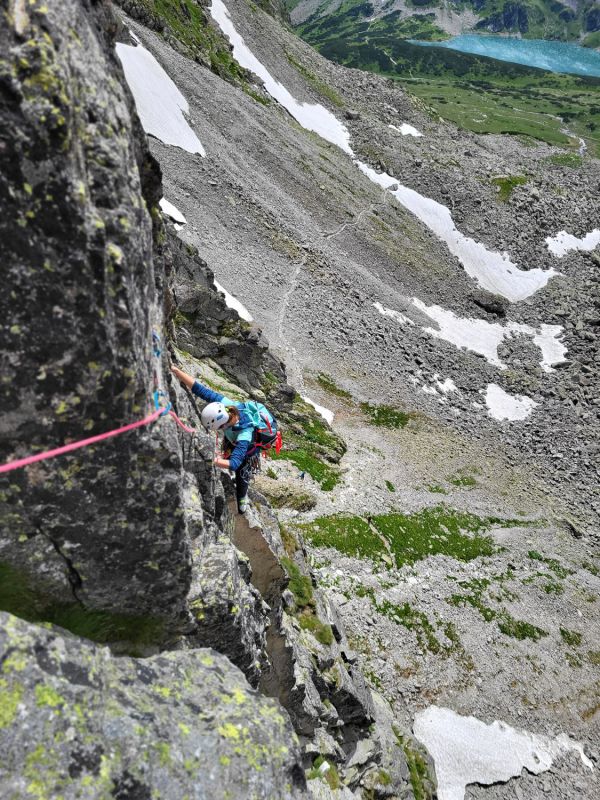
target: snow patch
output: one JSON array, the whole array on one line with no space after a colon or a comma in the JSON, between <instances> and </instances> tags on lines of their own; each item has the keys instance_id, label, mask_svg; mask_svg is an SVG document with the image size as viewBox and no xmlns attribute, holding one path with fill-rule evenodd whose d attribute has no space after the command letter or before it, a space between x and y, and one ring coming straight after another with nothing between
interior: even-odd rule
<instances>
[{"instance_id":1,"label":"snow patch","mask_svg":"<svg viewBox=\"0 0 600 800\"><path fill-rule=\"evenodd\" d=\"M189 113L188 103L175 84L150 52L140 45L134 47L117 42L116 51L121 61L127 82L133 95L137 111L146 133L155 137L166 144L177 146L191 153L198 153L205 157L205 150L184 116Z\"/></svg>"},{"instance_id":2,"label":"snow patch","mask_svg":"<svg viewBox=\"0 0 600 800\"><path fill-rule=\"evenodd\" d=\"M434 379L437 386L439 390L445 394L458 391L458 388L454 382L451 378L447 378L443 381L440 380L438 375L434 375Z\"/></svg>"},{"instance_id":3,"label":"snow patch","mask_svg":"<svg viewBox=\"0 0 600 800\"><path fill-rule=\"evenodd\" d=\"M316 133L326 140L339 147L348 154L353 154L349 144L350 134L346 127L330 112L321 105L298 102L285 87L274 78L249 49L233 24L228 11L222 0L212 0L210 11L211 15L233 47L233 55L239 65L251 71L263 80L266 91L284 107L297 122L305 128Z\"/></svg>"},{"instance_id":4,"label":"snow patch","mask_svg":"<svg viewBox=\"0 0 600 800\"><path fill-rule=\"evenodd\" d=\"M371 181L390 191L400 203L418 218L439 238L446 243L451 253L459 259L468 275L476 280L483 289L503 296L512 302L523 300L545 286L552 276L560 274L554 268L546 271L537 268L526 271L519 269L510 259L507 253L501 253L489 250L482 244L461 234L456 227L448 208L433 200L425 197L407 187L399 185L397 180L386 173L377 173L374 169L355 159L355 164Z\"/></svg>"},{"instance_id":5,"label":"snow patch","mask_svg":"<svg viewBox=\"0 0 600 800\"><path fill-rule=\"evenodd\" d=\"M419 130L407 123L402 123L399 127L389 123L388 127L398 132L404 136L409 135L416 137L422 137L423 135Z\"/></svg>"},{"instance_id":6,"label":"snow patch","mask_svg":"<svg viewBox=\"0 0 600 800\"><path fill-rule=\"evenodd\" d=\"M316 403L307 396L302 396L302 399L314 408L328 423L330 425L332 424L334 417L334 412Z\"/></svg>"},{"instance_id":7,"label":"snow patch","mask_svg":"<svg viewBox=\"0 0 600 800\"><path fill-rule=\"evenodd\" d=\"M560 258L571 250L590 251L594 250L600 243L600 229L595 229L580 239L564 231L559 232L555 237L547 237L545 240L550 251L556 256Z\"/></svg>"},{"instance_id":8,"label":"snow patch","mask_svg":"<svg viewBox=\"0 0 600 800\"><path fill-rule=\"evenodd\" d=\"M432 706L416 714L413 729L415 736L427 749L433 757L438 781L438 800L463 800L466 786L475 783L486 785L507 781L512 777L519 777L523 768L536 775L549 769L557 757L572 750L576 751L589 769L593 769L592 763L585 755L581 744L572 740L564 733L554 738L517 730L503 722L495 721L490 726L471 716L464 717L447 708Z\"/></svg>"},{"instance_id":9,"label":"snow patch","mask_svg":"<svg viewBox=\"0 0 600 800\"><path fill-rule=\"evenodd\" d=\"M225 295L225 300L227 307L236 311L241 318L248 322L252 322L253 319L249 312L241 302L227 291L227 290L214 279L214 285L217 290Z\"/></svg>"},{"instance_id":10,"label":"snow patch","mask_svg":"<svg viewBox=\"0 0 600 800\"><path fill-rule=\"evenodd\" d=\"M493 383L488 385L485 396L485 400L489 415L493 418L499 421L506 420L513 421L522 420L529 416L533 410L538 404L530 398L522 395L511 395L504 391L501 387Z\"/></svg>"},{"instance_id":11,"label":"snow patch","mask_svg":"<svg viewBox=\"0 0 600 800\"><path fill-rule=\"evenodd\" d=\"M390 317L402 325L404 324L415 325L414 321L405 315L398 311L385 307L379 302L376 302L372 304L376 309L380 313L384 316Z\"/></svg>"},{"instance_id":12,"label":"snow patch","mask_svg":"<svg viewBox=\"0 0 600 800\"><path fill-rule=\"evenodd\" d=\"M428 306L417 298L412 298L413 305L437 324L438 328L427 327L423 329L431 335L449 342L459 348L465 348L484 356L490 364L501 369L507 368L498 355L498 347L505 339L521 334L532 337L534 343L540 348L541 354L540 365L545 372L553 372L553 365L564 362L567 349L560 338L563 328L559 325L542 324L539 329L520 323L510 323L505 326L479 319L459 317L453 312L436 305Z\"/></svg>"},{"instance_id":13,"label":"snow patch","mask_svg":"<svg viewBox=\"0 0 600 800\"><path fill-rule=\"evenodd\" d=\"M171 218L175 223L179 223L179 228L188 223L185 217L176 207L163 197L159 202L159 205L164 214Z\"/></svg>"}]
</instances>

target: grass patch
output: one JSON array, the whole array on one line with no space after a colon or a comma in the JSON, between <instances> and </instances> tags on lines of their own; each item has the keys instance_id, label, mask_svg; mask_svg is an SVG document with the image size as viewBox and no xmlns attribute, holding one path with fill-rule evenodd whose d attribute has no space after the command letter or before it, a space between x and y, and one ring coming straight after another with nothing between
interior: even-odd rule
<instances>
[{"instance_id":1,"label":"grass patch","mask_svg":"<svg viewBox=\"0 0 600 800\"><path fill-rule=\"evenodd\" d=\"M502 202L507 202L516 186L526 184L528 179L524 176L516 176L496 177L491 179L491 183L495 185L499 188L498 195L498 199Z\"/></svg>"},{"instance_id":2,"label":"grass patch","mask_svg":"<svg viewBox=\"0 0 600 800\"><path fill-rule=\"evenodd\" d=\"M559 154L554 154L546 160L553 165L574 168L580 168L583 164L583 160L582 156L576 153L561 153Z\"/></svg>"},{"instance_id":3,"label":"grass patch","mask_svg":"<svg viewBox=\"0 0 600 800\"><path fill-rule=\"evenodd\" d=\"M367 403L361 403L360 406L362 412L367 416L369 424L379 427L383 427L391 429L397 429L405 427L414 416L408 413L388 405L373 406Z\"/></svg>"},{"instance_id":4,"label":"grass patch","mask_svg":"<svg viewBox=\"0 0 600 800\"><path fill-rule=\"evenodd\" d=\"M341 471L328 462L337 462L346 450L345 444L341 438L331 430L313 408L297 395L293 402L292 410L285 415L286 429L283 448L278 455L271 451L272 458L290 461L296 464L300 471L306 472L318 483L323 491L331 491L341 479Z\"/></svg>"},{"instance_id":5,"label":"grass patch","mask_svg":"<svg viewBox=\"0 0 600 800\"><path fill-rule=\"evenodd\" d=\"M596 577L600 577L600 567L592 562L584 561L581 566L588 571Z\"/></svg>"},{"instance_id":6,"label":"grass patch","mask_svg":"<svg viewBox=\"0 0 600 800\"><path fill-rule=\"evenodd\" d=\"M323 96L330 100L333 105L339 108L343 107L345 104L341 96L331 87L315 75L289 53L286 51L286 57L288 61L305 79L313 89Z\"/></svg>"},{"instance_id":7,"label":"grass patch","mask_svg":"<svg viewBox=\"0 0 600 800\"><path fill-rule=\"evenodd\" d=\"M408 602L401 605L393 604L386 600L382 604L374 603L376 610L398 624L415 633L419 646L423 649L435 654L441 653L444 649L442 645L436 636L434 627L425 613L411 607Z\"/></svg>"},{"instance_id":8,"label":"grass patch","mask_svg":"<svg viewBox=\"0 0 600 800\"><path fill-rule=\"evenodd\" d=\"M299 544L294 534L286 527L280 524L279 525L280 534L287 556L291 558L298 549L300 549Z\"/></svg>"},{"instance_id":9,"label":"grass patch","mask_svg":"<svg viewBox=\"0 0 600 800\"><path fill-rule=\"evenodd\" d=\"M303 574L297 564L290 557L282 557L281 561L289 576L288 589L293 593L296 608L301 610L305 608L314 608L315 603L311 578Z\"/></svg>"},{"instance_id":10,"label":"grass patch","mask_svg":"<svg viewBox=\"0 0 600 800\"><path fill-rule=\"evenodd\" d=\"M448 494L448 491L443 487L439 485L430 485L425 488L431 493L444 494L444 495Z\"/></svg>"},{"instance_id":11,"label":"grass patch","mask_svg":"<svg viewBox=\"0 0 600 800\"><path fill-rule=\"evenodd\" d=\"M87 609L77 602L60 604L50 601L44 595L43 586L20 571L5 563L0 562L0 609L33 623L48 622L61 627L76 635L101 644L124 642L130 643L134 648L130 651L135 654L135 648L159 643L164 633L164 622L156 617L131 615L100 610Z\"/></svg>"},{"instance_id":12,"label":"grass patch","mask_svg":"<svg viewBox=\"0 0 600 800\"><path fill-rule=\"evenodd\" d=\"M451 623L446 623L442 629L445 635L450 641L450 645L443 645L436 636L436 629L425 613L414 608L407 602L401 605L391 603L387 599L378 604L373 589L361 585L356 586L355 596L360 597L368 597L376 611L398 624L415 633L419 646L423 649L435 654L441 654L448 655L461 647L460 641L455 628Z\"/></svg>"},{"instance_id":13,"label":"grass patch","mask_svg":"<svg viewBox=\"0 0 600 800\"><path fill-rule=\"evenodd\" d=\"M563 640L567 645L574 647L580 647L582 640L582 635L581 633L564 628L560 627L560 633Z\"/></svg>"},{"instance_id":14,"label":"grass patch","mask_svg":"<svg viewBox=\"0 0 600 800\"><path fill-rule=\"evenodd\" d=\"M201 7L192 0L139 0L140 4L149 12L150 16L162 20L162 26L157 29L172 34L184 47L192 58L209 59L212 71L229 81L248 88L248 84L244 72L234 59L225 39L217 29L208 23L207 16ZM163 23L167 25L166 31Z\"/></svg>"},{"instance_id":15,"label":"grass patch","mask_svg":"<svg viewBox=\"0 0 600 800\"><path fill-rule=\"evenodd\" d=\"M293 462L301 471L306 472L318 483L323 491L331 491L340 482L340 471L337 469L325 463L307 449L298 448L293 450L282 449L279 454L272 453L271 457L277 460L287 460Z\"/></svg>"},{"instance_id":16,"label":"grass patch","mask_svg":"<svg viewBox=\"0 0 600 800\"><path fill-rule=\"evenodd\" d=\"M534 550L528 551L528 558L543 563L558 577L563 579L572 574L573 574L573 571L561 565L558 560L546 557Z\"/></svg>"},{"instance_id":17,"label":"grass patch","mask_svg":"<svg viewBox=\"0 0 600 800\"><path fill-rule=\"evenodd\" d=\"M336 766L329 761L325 756L319 755L315 760L311 769L306 774L307 781L318 779L324 780L329 786L333 790L339 789L342 785L340 779ZM325 771L321 771L321 768L324 763L327 763L329 768Z\"/></svg>"},{"instance_id":18,"label":"grass patch","mask_svg":"<svg viewBox=\"0 0 600 800\"><path fill-rule=\"evenodd\" d=\"M500 631L506 635L520 640L529 639L536 641L549 634L546 631L525 621L515 619L505 608L495 609L486 604L483 599L483 595L492 584L492 579L482 578L459 582L460 587L471 591L467 594L454 594L446 600L451 604L457 607L469 605L479 612L486 622L496 620ZM496 576L495 580L501 582L512 577L514 573L510 569L501 575ZM504 590L504 594L510 599L516 598L513 593Z\"/></svg>"},{"instance_id":19,"label":"grass patch","mask_svg":"<svg viewBox=\"0 0 600 800\"><path fill-rule=\"evenodd\" d=\"M299 526L306 538L316 547L332 547L345 554L353 557L389 561L388 551L392 554L395 566L401 567L438 554L446 555L461 561L469 561L482 556L490 556L499 551L491 536L485 533L493 524L512 525L521 525L522 521L493 518L482 518L442 506L430 507L410 515L394 513L365 518L347 515L336 515L320 517L313 521Z\"/></svg>"},{"instance_id":20,"label":"grass patch","mask_svg":"<svg viewBox=\"0 0 600 800\"><path fill-rule=\"evenodd\" d=\"M397 728L393 724L392 728L396 738L399 747L403 750L407 763L414 800L429 800L434 794L432 790L432 782L429 773L428 763L418 748L411 739L400 734Z\"/></svg>"},{"instance_id":21,"label":"grass patch","mask_svg":"<svg viewBox=\"0 0 600 800\"><path fill-rule=\"evenodd\" d=\"M594 48L600 48L600 31L595 31L586 35L582 43L583 47Z\"/></svg>"},{"instance_id":22,"label":"grass patch","mask_svg":"<svg viewBox=\"0 0 600 800\"><path fill-rule=\"evenodd\" d=\"M313 522L300 525L299 527L307 540L315 547L332 547L346 555L358 558L369 558L378 561L386 551L385 544L364 519L357 516L334 515L316 518Z\"/></svg>"},{"instance_id":23,"label":"grass patch","mask_svg":"<svg viewBox=\"0 0 600 800\"><path fill-rule=\"evenodd\" d=\"M448 482L453 485L457 487L462 487L471 488L476 486L477 484L476 478L467 473L461 473L459 472L454 475L447 478Z\"/></svg>"},{"instance_id":24,"label":"grass patch","mask_svg":"<svg viewBox=\"0 0 600 800\"><path fill-rule=\"evenodd\" d=\"M498 626L501 632L508 636L520 640L529 639L536 641L548 635L548 632L530 623L523 621L514 619L511 615L504 611L499 616Z\"/></svg>"},{"instance_id":25,"label":"grass patch","mask_svg":"<svg viewBox=\"0 0 600 800\"><path fill-rule=\"evenodd\" d=\"M600 651L588 651L587 655L589 663L596 666L600 666Z\"/></svg>"},{"instance_id":26,"label":"grass patch","mask_svg":"<svg viewBox=\"0 0 600 800\"><path fill-rule=\"evenodd\" d=\"M492 523L500 521L495 519L483 519L465 512L461 512L441 506L427 508L410 515L396 513L372 517L372 522L377 529L388 541L398 567L408 564L412 564L431 555L442 554L463 561L468 561L481 556L489 556L498 551L490 535L482 535L481 531L489 528Z\"/></svg>"},{"instance_id":27,"label":"grass patch","mask_svg":"<svg viewBox=\"0 0 600 800\"><path fill-rule=\"evenodd\" d=\"M337 397L350 400L352 397L351 393L337 386L332 378L324 373L320 373L316 379L317 383L327 392Z\"/></svg>"},{"instance_id":28,"label":"grass patch","mask_svg":"<svg viewBox=\"0 0 600 800\"><path fill-rule=\"evenodd\" d=\"M301 629L310 631L321 644L327 645L331 645L334 640L333 633L330 625L322 622L315 614L305 612L299 615L298 618Z\"/></svg>"},{"instance_id":29,"label":"grass patch","mask_svg":"<svg viewBox=\"0 0 600 800\"><path fill-rule=\"evenodd\" d=\"M289 578L288 588L294 596L295 614L299 622L301 629L309 631L321 644L331 645L333 641L333 633L330 625L322 622L315 613L315 606L314 593L311 578L303 574L297 564L290 557L282 557L281 562L287 571Z\"/></svg>"},{"instance_id":30,"label":"grass patch","mask_svg":"<svg viewBox=\"0 0 600 800\"><path fill-rule=\"evenodd\" d=\"M388 480L385 480L385 485L389 492L395 493L396 489L393 483Z\"/></svg>"}]
</instances>

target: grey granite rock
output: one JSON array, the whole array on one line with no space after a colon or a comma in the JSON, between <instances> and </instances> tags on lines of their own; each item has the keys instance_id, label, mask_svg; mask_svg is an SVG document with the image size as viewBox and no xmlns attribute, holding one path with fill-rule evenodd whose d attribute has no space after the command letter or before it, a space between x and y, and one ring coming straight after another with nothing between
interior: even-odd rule
<instances>
[{"instance_id":1,"label":"grey granite rock","mask_svg":"<svg viewBox=\"0 0 600 800\"><path fill-rule=\"evenodd\" d=\"M112 657L108 649L80 641L57 629L33 626L5 613L0 613L1 712L0 719L0 795L4 797L31 796L78 798L132 797L171 800L218 798L299 798L305 795L298 742L287 717L274 701L260 697L225 657L209 649L161 654L144 660Z\"/></svg>"}]
</instances>

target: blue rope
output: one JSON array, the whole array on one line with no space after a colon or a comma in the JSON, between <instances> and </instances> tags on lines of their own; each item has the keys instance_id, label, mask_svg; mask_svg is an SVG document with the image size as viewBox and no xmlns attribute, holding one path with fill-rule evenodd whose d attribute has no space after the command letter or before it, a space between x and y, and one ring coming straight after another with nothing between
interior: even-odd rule
<instances>
[{"instance_id":1,"label":"blue rope","mask_svg":"<svg viewBox=\"0 0 600 800\"><path fill-rule=\"evenodd\" d=\"M160 337L154 330L152 334L153 354L158 358L161 354L160 343L161 342Z\"/></svg>"},{"instance_id":2,"label":"blue rope","mask_svg":"<svg viewBox=\"0 0 600 800\"><path fill-rule=\"evenodd\" d=\"M168 402L166 406L161 406L160 401L160 396L165 397L167 396L165 392L159 390L155 390L153 394L153 398L156 412L157 411L162 409L160 416L164 416L166 414L171 410L172 406L171 402Z\"/></svg>"}]
</instances>

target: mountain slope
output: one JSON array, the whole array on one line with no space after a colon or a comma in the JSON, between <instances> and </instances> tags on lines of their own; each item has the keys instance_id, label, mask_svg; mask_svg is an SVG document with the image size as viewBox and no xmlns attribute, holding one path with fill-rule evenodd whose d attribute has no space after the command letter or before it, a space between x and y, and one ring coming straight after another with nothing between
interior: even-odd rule
<instances>
[{"instance_id":1,"label":"mountain slope","mask_svg":"<svg viewBox=\"0 0 600 800\"><path fill-rule=\"evenodd\" d=\"M473 30L496 33L510 33L532 38L571 40L583 39L599 29L598 5L596 0L576 0L572 3L563 3L550 0L469 0L460 3L443 0L408 2L404 0L375 0L369 3L358 0L327 0L321 3L314 0L291 0L287 5L292 23L296 25L326 19L326 26L331 30L340 30L344 25L360 19L379 20L393 15L405 23L405 37L414 36L416 32L411 34L409 25L418 26L426 15L430 24L430 36L425 32L426 26L422 27L423 33L417 33L417 38L436 38L432 24L439 34L456 34Z\"/></svg>"},{"instance_id":2,"label":"mountain slope","mask_svg":"<svg viewBox=\"0 0 600 800\"><path fill-rule=\"evenodd\" d=\"M557 145L461 132L391 81L329 63L253 3L215 1L205 8L165 2L128 4L135 17L116 25L103 4L14 13L2 35L3 51L13 68L3 76L2 101L9 110L2 189L12 234L3 238L9 269L4 359L14 378L4 386L13 411L2 433L3 460L83 434L78 405L97 411L98 430L127 421L145 408L157 383L189 423L199 411L166 373L169 358L225 393L267 401L282 422L286 447L257 480L252 510L244 519L231 513L232 482L213 468L214 441L199 430L191 441L166 418L139 439L123 439L111 457L101 447L25 473L2 487L2 558L18 574L2 571L2 606L27 619L67 625L74 638L8 618L3 639L0 736L11 760L0 772L6 791L44 779L54 794L168 796L211 790L217 780L235 797L430 797L436 792L427 758L408 733L420 709L437 705L550 737L567 732L585 748L584 758L558 750L540 762L546 773L467 790L476 797L592 797L598 790L597 643L598 635L598 293L596 206L599 162L567 131ZM36 102L61 103L78 87L71 114L24 158L19 149L38 119ZM163 626L139 642L105 615L126 604L147 622L153 597ZM67 80L57 92L41 60L20 60L39 31L23 36L33 18ZM66 237L41 214L64 159L70 169L60 220L75 227ZM54 229L64 283L36 282L38 252ZM87 360L95 347L102 366L99 395L84 385L72 401L69 357L97 373ZM97 625L83 629L55 611L65 598ZM45 357L16 329L27 324L41 346L57 347L45 385ZM134 657L121 660L74 637L102 640ZM98 709L98 673L120 694ZM151 369L153 326L163 334L160 366ZM124 84L125 74L150 139L145 143ZM333 430L311 408L311 401L333 411ZM33 719L48 738L41 751L30 734ZM163 191L177 230L158 211ZM56 598L45 595L44 579L55 576ZM129 168L114 168L115 147ZM280 507L275 518L261 492ZM112 50L114 32L125 73ZM246 307L242 321L229 306ZM126 372L131 357L140 373Z\"/></svg>"},{"instance_id":3,"label":"mountain slope","mask_svg":"<svg viewBox=\"0 0 600 800\"><path fill-rule=\"evenodd\" d=\"M338 67L324 60L251 5L235 4L227 9L236 30L259 63L256 67L269 91L280 92L272 77L298 101L324 105L349 129L349 145L359 159L419 195L449 207L458 229L494 251L507 251L520 270L560 270L544 287L513 304L483 291L436 234L392 195L368 180L344 150L307 131L275 100L266 105L176 55L161 40L132 23L133 30L173 76L189 101L194 126L207 150L203 160L151 141L163 168L168 192L189 221L180 234L207 255L221 281L259 319L302 393L335 412L334 425L348 440L339 482L326 492L284 456L260 484L275 495L282 484L308 487L318 501L310 512L281 509L282 524L309 537L321 579L334 592L368 678L392 701L395 715L408 726L417 708L430 701L540 732L568 728L585 742L595 738L593 641L599 622L594 604L581 600L594 593L598 501L596 489L595 355L597 351L596 254L574 251L558 260L544 240L564 228L582 236L593 229L598 162L586 151L573 168L563 150L510 137L465 134L429 113L418 101L381 77ZM434 557L401 562L394 525L426 543L444 539L455 524L455 509L475 515L469 524L507 549L462 563L454 551L442 548ZM547 373L531 335L501 336L492 364L482 353L483 341L512 325L559 325L568 360ZM486 386L493 384L538 404L523 421L493 420L486 405ZM549 785L550 796L563 797L574 775L593 794L596 774L563 762ZM478 320L481 333L453 345L435 306L454 312L456 319ZM526 783L531 796L544 792L540 781ZM497 788L497 797L510 797L511 786ZM551 577L550 561L567 577ZM340 129L332 123L325 136L336 137Z\"/></svg>"}]
</instances>

